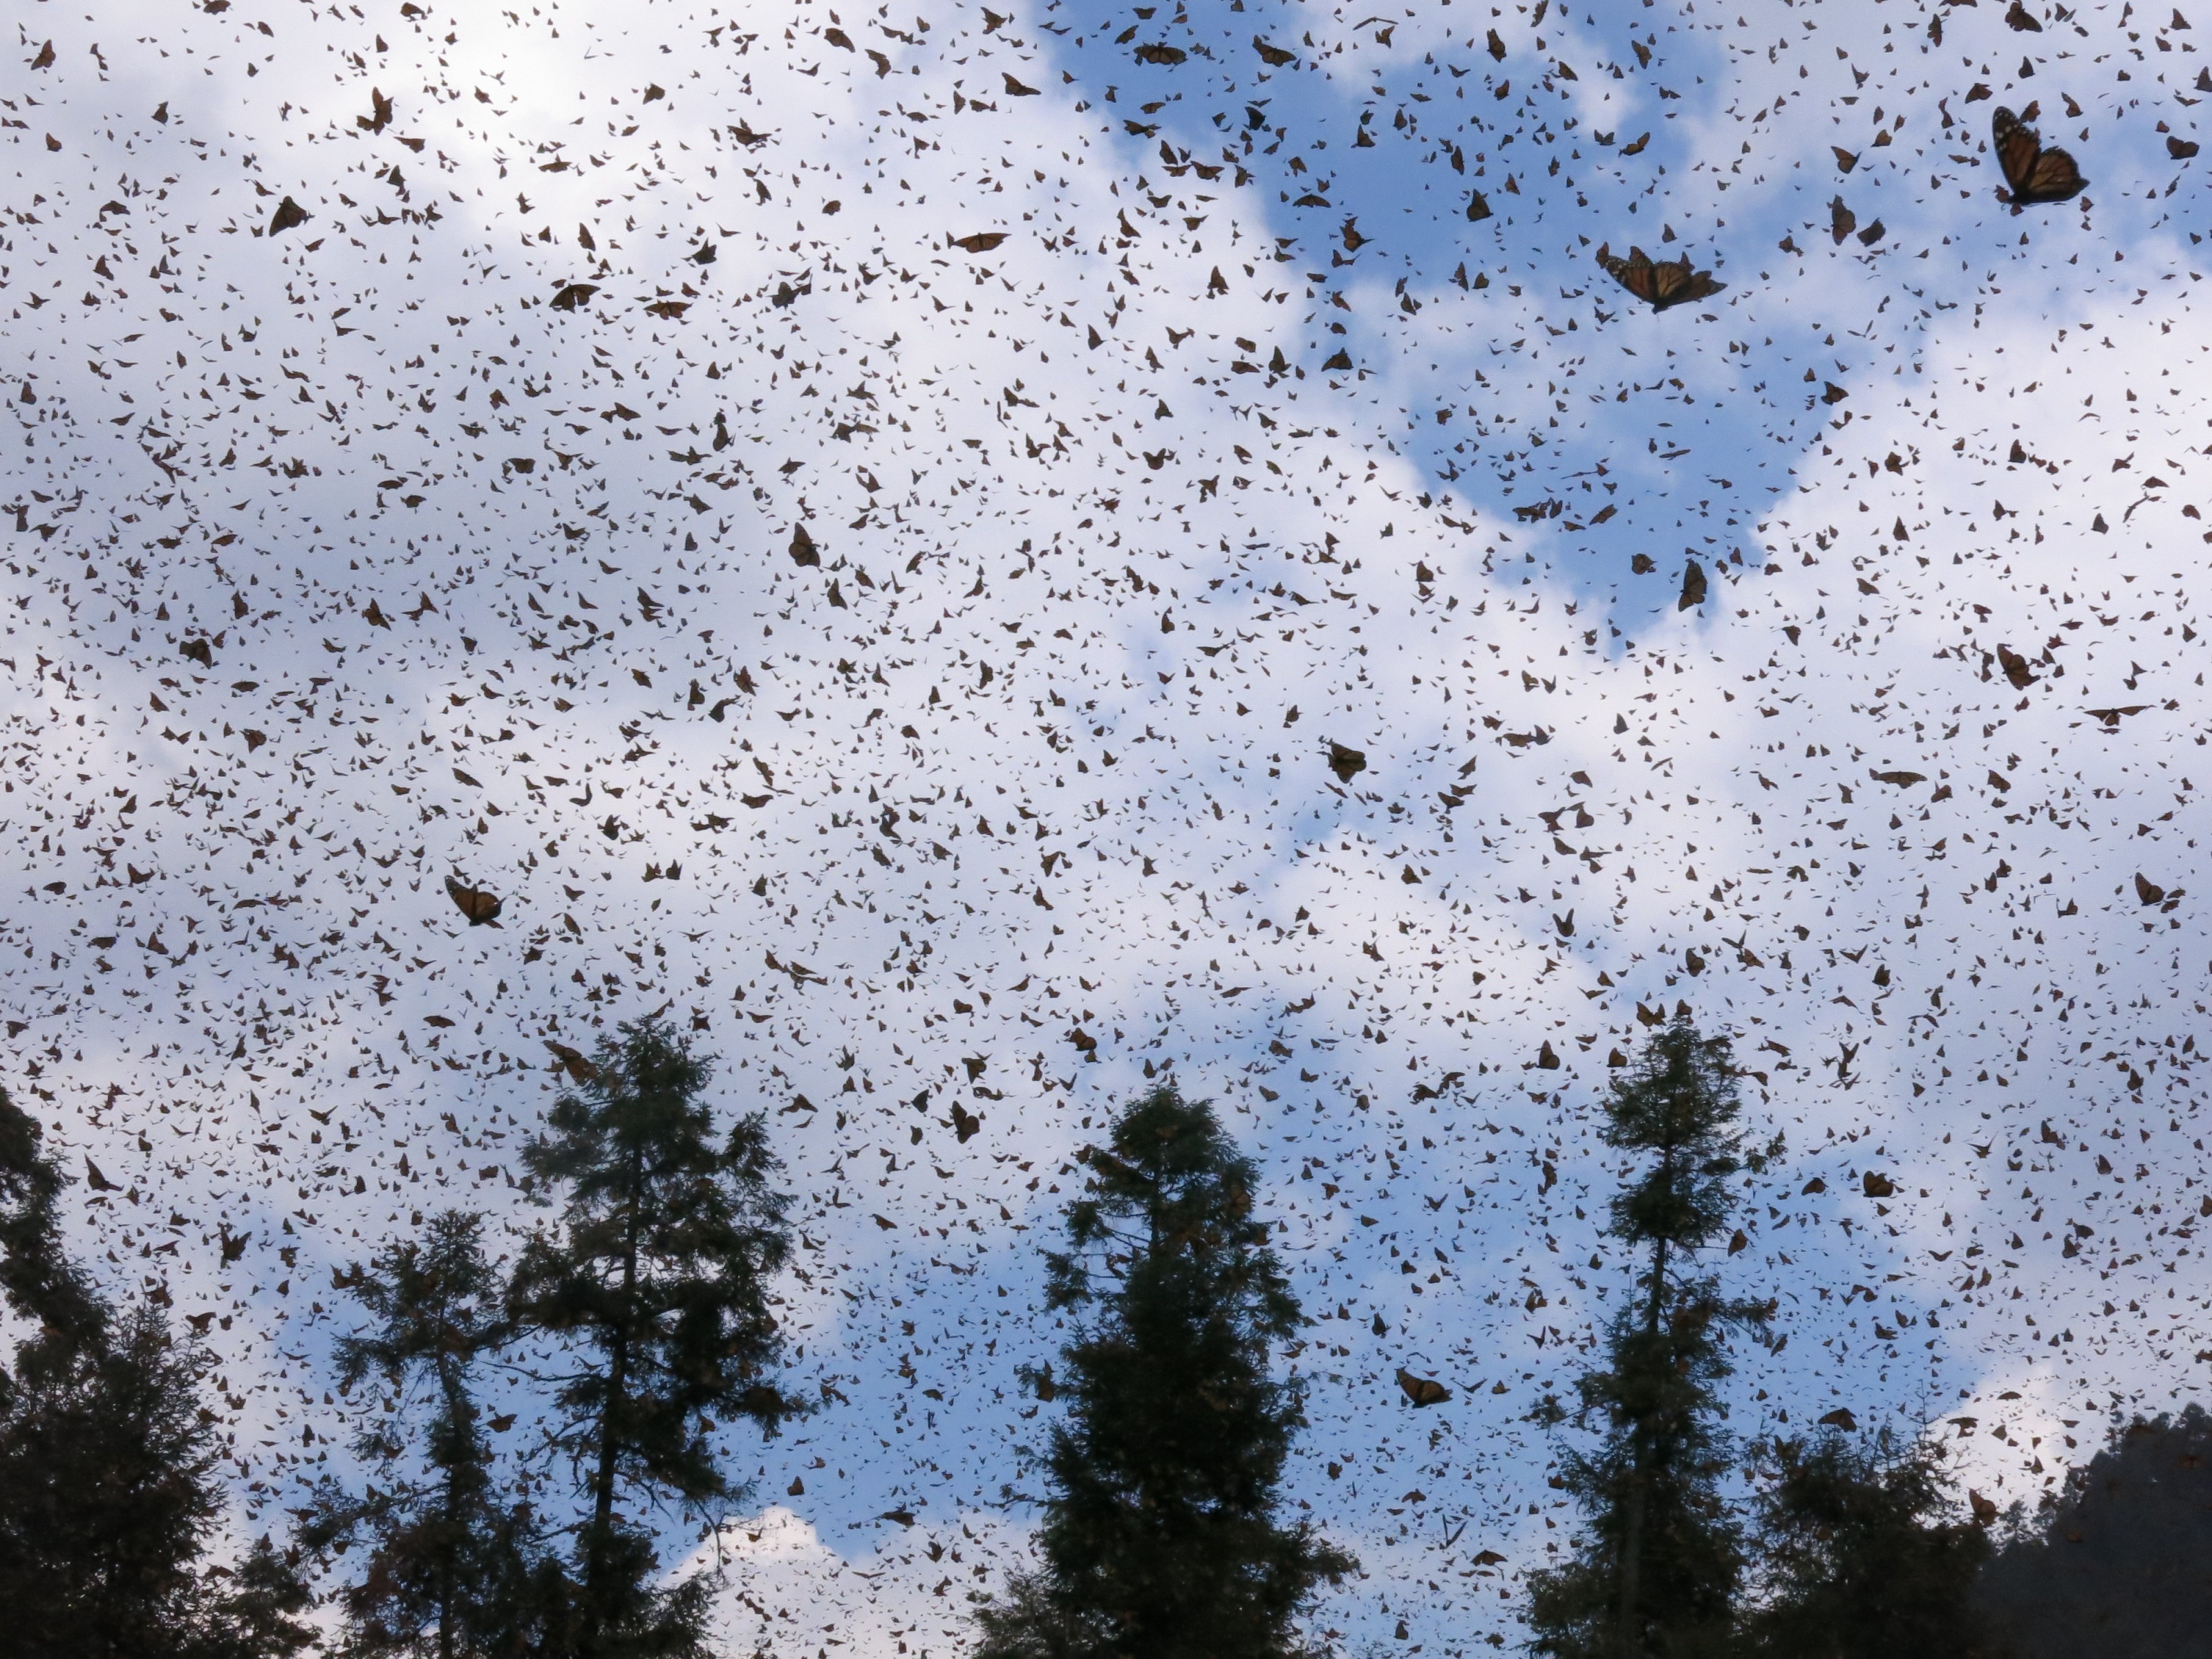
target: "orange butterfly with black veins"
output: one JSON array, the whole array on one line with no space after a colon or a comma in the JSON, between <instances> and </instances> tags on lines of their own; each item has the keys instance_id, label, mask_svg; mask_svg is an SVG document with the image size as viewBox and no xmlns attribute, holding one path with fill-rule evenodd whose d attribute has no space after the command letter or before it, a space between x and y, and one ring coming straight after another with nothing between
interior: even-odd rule
<instances>
[{"instance_id":1,"label":"orange butterfly with black veins","mask_svg":"<svg viewBox=\"0 0 2212 1659\"><path fill-rule=\"evenodd\" d=\"M2087 183L2069 152L2044 147L2037 132L2010 110L2000 106L1993 113L1991 131L1992 145L2006 179L2006 188L1999 190L1999 198L2010 204L2016 214L2027 205L2063 202L2082 191Z\"/></svg>"},{"instance_id":2,"label":"orange butterfly with black veins","mask_svg":"<svg viewBox=\"0 0 2212 1659\"><path fill-rule=\"evenodd\" d=\"M446 890L471 926L495 925L503 908L503 900L491 893L468 886L449 876L445 880Z\"/></svg>"},{"instance_id":3,"label":"orange butterfly with black veins","mask_svg":"<svg viewBox=\"0 0 2212 1659\"><path fill-rule=\"evenodd\" d=\"M1416 1376L1401 1366L1395 1372L1395 1378L1409 1403L1416 1408L1444 1402L1450 1398L1450 1390L1434 1379Z\"/></svg>"},{"instance_id":4,"label":"orange butterfly with black veins","mask_svg":"<svg viewBox=\"0 0 2212 1659\"><path fill-rule=\"evenodd\" d=\"M543 1038L544 1045L553 1053L557 1068L566 1073L572 1081L583 1084L591 1081L599 1075L597 1066L582 1052L572 1046L551 1038Z\"/></svg>"},{"instance_id":5,"label":"orange butterfly with black veins","mask_svg":"<svg viewBox=\"0 0 2212 1659\"><path fill-rule=\"evenodd\" d=\"M1596 256L1599 264L1634 296L1649 303L1656 313L1681 303L1708 298L1725 287L1707 271L1695 271L1687 256L1673 262L1653 262L1640 247L1632 246L1626 260L1611 255L1608 245L1601 245Z\"/></svg>"}]
</instances>

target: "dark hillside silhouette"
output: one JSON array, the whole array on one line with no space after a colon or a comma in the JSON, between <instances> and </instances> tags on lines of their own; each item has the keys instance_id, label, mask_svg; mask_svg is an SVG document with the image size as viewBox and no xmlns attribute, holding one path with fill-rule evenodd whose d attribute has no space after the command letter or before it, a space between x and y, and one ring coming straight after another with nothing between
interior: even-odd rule
<instances>
[{"instance_id":1,"label":"dark hillside silhouette","mask_svg":"<svg viewBox=\"0 0 2212 1659\"><path fill-rule=\"evenodd\" d=\"M2193 1403L2177 1419L2138 1419L2113 1431L2106 1447L2085 1467L2069 1473L2062 1498L1997 1554L1983 1576L1977 1595L2009 1659L2197 1659L2212 1655L2212 1417Z\"/></svg>"}]
</instances>

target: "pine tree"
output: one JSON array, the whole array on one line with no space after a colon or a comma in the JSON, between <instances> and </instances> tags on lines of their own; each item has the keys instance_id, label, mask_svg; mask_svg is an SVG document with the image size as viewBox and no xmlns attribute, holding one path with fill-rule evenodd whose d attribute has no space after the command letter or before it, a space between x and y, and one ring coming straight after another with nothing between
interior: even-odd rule
<instances>
[{"instance_id":1,"label":"pine tree","mask_svg":"<svg viewBox=\"0 0 2212 1659\"><path fill-rule=\"evenodd\" d=\"M7 1651L21 1659L280 1659L303 1646L309 1634L289 1616L305 1605L307 1592L294 1565L270 1547L258 1550L229 1578L212 1583L198 1569L220 1513L214 1419L198 1408L199 1351L173 1338L157 1310L143 1304L119 1315L62 1246L57 1205L67 1181L42 1146L40 1126L0 1092L0 1291L15 1313L36 1325L0 1375L0 1609L6 1616Z\"/></svg>"},{"instance_id":2,"label":"pine tree","mask_svg":"<svg viewBox=\"0 0 2212 1659\"><path fill-rule=\"evenodd\" d=\"M56 1359L96 1345L109 1329L110 1311L88 1275L68 1258L61 1241L57 1203L67 1183L56 1162L43 1151L41 1127L0 1091L0 1293L14 1310L40 1328L37 1343L26 1351L26 1360ZM7 1373L0 1370L0 1389L8 1387Z\"/></svg>"},{"instance_id":3,"label":"pine tree","mask_svg":"<svg viewBox=\"0 0 2212 1659\"><path fill-rule=\"evenodd\" d=\"M1040 1569L1015 1576L1005 1603L981 1615L981 1659L1277 1659L1307 1652L1292 1626L1319 1582L1356 1565L1301 1522L1285 1528L1276 1516L1277 1488L1294 1430L1304 1425L1298 1387L1273 1376L1268 1349L1299 1328L1300 1310L1254 1205L1255 1170L1223 1133L1207 1103L1187 1103L1165 1086L1129 1105L1114 1122L1109 1145L1080 1154L1091 1174L1087 1194L1069 1207L1066 1251L1049 1255L1049 1307L1089 1316L1061 1353L1061 1374L1031 1373L1041 1394L1067 1400L1071 1419L1051 1430Z\"/></svg>"},{"instance_id":4,"label":"pine tree","mask_svg":"<svg viewBox=\"0 0 2212 1659\"><path fill-rule=\"evenodd\" d=\"M18 1352L17 1385L0 1432L0 1603L20 1654L79 1656L159 1652L151 1632L179 1631L192 1620L199 1587L194 1567L221 1509L212 1480L214 1437L198 1418L195 1368L151 1310L141 1309L107 1328L87 1347L69 1347L41 1334Z\"/></svg>"},{"instance_id":5,"label":"pine tree","mask_svg":"<svg viewBox=\"0 0 2212 1659\"><path fill-rule=\"evenodd\" d=\"M1759 1322L1767 1310L1723 1297L1716 1278L1695 1271L1696 1254L1719 1237L1731 1212L1726 1181L1781 1151L1747 1152L1737 1123L1740 1109L1727 1038L1705 1038L1680 1018L1653 1037L1633 1070L1615 1083L1606 1105L1605 1143L1651 1160L1613 1200L1607 1231L1643 1258L1638 1295L1608 1330L1606 1365L1577 1379L1583 1417L1601 1416L1606 1437L1595 1455L1565 1459L1564 1480L1585 1509L1589 1534L1580 1559L1534 1577L1529 1610L1537 1651L1565 1659L1674 1659L1723 1650L1743 1565L1742 1543L1717 1487L1729 1465L1728 1437L1717 1427L1717 1386L1730 1372L1723 1342L1729 1328Z\"/></svg>"},{"instance_id":6,"label":"pine tree","mask_svg":"<svg viewBox=\"0 0 2212 1659\"><path fill-rule=\"evenodd\" d=\"M204 1602L176 1649L181 1659L285 1659L313 1644L315 1633L297 1617L310 1607L313 1598L296 1564L296 1551L279 1552L265 1534L254 1545L231 1577L228 1595Z\"/></svg>"},{"instance_id":7,"label":"pine tree","mask_svg":"<svg viewBox=\"0 0 2212 1659\"><path fill-rule=\"evenodd\" d=\"M337 1344L341 1384L348 1391L374 1373L403 1401L420 1388L423 1432L417 1443L403 1416L362 1434L357 1451L384 1471L384 1483L356 1496L330 1482L322 1490L305 1540L319 1548L368 1540L362 1571L338 1595L349 1620L349 1652L359 1656L434 1656L436 1659L500 1659L535 1652L542 1643L540 1596L548 1567L528 1506L502 1502L471 1382L477 1360L507 1340L503 1281L483 1253L481 1217L454 1211L434 1218L422 1239L395 1244L351 1275L353 1292L373 1318L370 1329ZM410 1479L405 1468L417 1446L428 1479Z\"/></svg>"},{"instance_id":8,"label":"pine tree","mask_svg":"<svg viewBox=\"0 0 2212 1659\"><path fill-rule=\"evenodd\" d=\"M574 1461L590 1507L576 1540L574 1644L582 1659L696 1652L705 1615L701 1586L655 1589L653 1540L620 1508L624 1496L672 1497L694 1512L741 1498L709 1439L717 1419L748 1418L769 1434L803 1407L771 1380L783 1343L767 1301L767 1280L787 1259L787 1199L769 1185L777 1170L760 1114L740 1119L718 1145L704 1094L710 1066L658 1019L626 1024L597 1048L587 1081L555 1103L545 1134L523 1153L532 1176L562 1194L561 1229L533 1238L517 1265L509 1305L520 1324L564 1340L579 1363L557 1395L570 1426L559 1441Z\"/></svg>"},{"instance_id":9,"label":"pine tree","mask_svg":"<svg viewBox=\"0 0 2212 1659\"><path fill-rule=\"evenodd\" d=\"M1858 1443L1832 1430L1810 1445L1783 1441L1771 1449L1775 1476L1760 1504L1758 1538L1768 1598L1746 1621L1743 1653L1753 1659L1962 1659L1983 1648L1984 1634L1969 1598L1990 1547L1984 1528L1953 1513L1951 1489L1935 1447L1922 1442L1899 1454Z\"/></svg>"}]
</instances>

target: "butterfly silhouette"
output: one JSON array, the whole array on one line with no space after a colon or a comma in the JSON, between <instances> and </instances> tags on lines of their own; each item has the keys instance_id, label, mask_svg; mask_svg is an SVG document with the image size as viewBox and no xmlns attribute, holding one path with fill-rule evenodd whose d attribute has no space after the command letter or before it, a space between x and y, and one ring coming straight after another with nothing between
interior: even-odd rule
<instances>
[{"instance_id":1,"label":"butterfly silhouette","mask_svg":"<svg viewBox=\"0 0 2212 1659\"><path fill-rule=\"evenodd\" d=\"M2063 202L2082 191L2087 184L2071 155L2063 149L2045 149L2038 135L2008 108L1998 106L1992 118L1991 140L2008 186L1999 191L2000 199L2009 202L2016 214L2030 204Z\"/></svg>"},{"instance_id":2,"label":"butterfly silhouette","mask_svg":"<svg viewBox=\"0 0 2212 1659\"><path fill-rule=\"evenodd\" d=\"M1398 1368L1395 1377L1410 1404L1417 1408L1443 1402L1450 1399L1450 1391L1435 1379L1416 1376L1402 1368Z\"/></svg>"},{"instance_id":3,"label":"butterfly silhouette","mask_svg":"<svg viewBox=\"0 0 2212 1659\"><path fill-rule=\"evenodd\" d=\"M471 927L490 924L494 926L503 908L503 900L490 893L468 886L448 876L445 884L447 892Z\"/></svg>"},{"instance_id":4,"label":"butterfly silhouette","mask_svg":"<svg viewBox=\"0 0 2212 1659\"><path fill-rule=\"evenodd\" d=\"M1601 245L1596 257L1600 264L1634 296L1649 303L1656 312L1677 304L1709 297L1726 286L1714 280L1710 272L1694 271L1687 257L1671 262L1653 262L1640 247L1632 246L1626 260L1612 256L1607 245Z\"/></svg>"},{"instance_id":5,"label":"butterfly silhouette","mask_svg":"<svg viewBox=\"0 0 2212 1659\"><path fill-rule=\"evenodd\" d=\"M579 1049L554 1039L544 1038L544 1045L553 1053L557 1068L565 1072L573 1081L581 1083L592 1081L598 1074L597 1066Z\"/></svg>"}]
</instances>

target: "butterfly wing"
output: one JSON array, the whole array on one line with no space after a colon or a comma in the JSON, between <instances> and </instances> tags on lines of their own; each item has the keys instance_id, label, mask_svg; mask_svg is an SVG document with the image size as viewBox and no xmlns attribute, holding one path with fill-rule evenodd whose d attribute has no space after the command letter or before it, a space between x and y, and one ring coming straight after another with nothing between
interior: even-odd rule
<instances>
[{"instance_id":1,"label":"butterfly wing","mask_svg":"<svg viewBox=\"0 0 2212 1659\"><path fill-rule=\"evenodd\" d=\"M1679 260L1653 265L1654 291L1650 298L1655 310L1663 310L1672 306L1706 298L1724 286L1716 282L1709 272L1694 271L1687 256Z\"/></svg>"},{"instance_id":2,"label":"butterfly wing","mask_svg":"<svg viewBox=\"0 0 2212 1659\"><path fill-rule=\"evenodd\" d=\"M1395 1371L1395 1377L1409 1403L1417 1408L1445 1401L1450 1398L1449 1390L1433 1378L1418 1377L1401 1367Z\"/></svg>"},{"instance_id":3,"label":"butterfly wing","mask_svg":"<svg viewBox=\"0 0 2212 1659\"><path fill-rule=\"evenodd\" d=\"M2038 140L2008 107L1998 106L1992 114L1991 144L2009 191L2016 192L2024 185L2041 147Z\"/></svg>"},{"instance_id":4,"label":"butterfly wing","mask_svg":"<svg viewBox=\"0 0 2212 1659\"><path fill-rule=\"evenodd\" d=\"M2024 180L2015 190L2015 196L2024 202L2054 203L2068 200L2086 188L2086 181L2070 154L2062 149L2040 149Z\"/></svg>"},{"instance_id":5,"label":"butterfly wing","mask_svg":"<svg viewBox=\"0 0 2212 1659\"><path fill-rule=\"evenodd\" d=\"M597 1068L580 1051L569 1045L549 1038L542 1039L548 1048L553 1052L557 1066L574 1081L580 1083L588 1082L597 1075Z\"/></svg>"},{"instance_id":6,"label":"butterfly wing","mask_svg":"<svg viewBox=\"0 0 2212 1659\"><path fill-rule=\"evenodd\" d=\"M2037 139L2006 109L1999 108L1992 122L1992 144L2004 178L2008 192L2015 191L2022 185L2040 148Z\"/></svg>"},{"instance_id":7,"label":"butterfly wing","mask_svg":"<svg viewBox=\"0 0 2212 1659\"><path fill-rule=\"evenodd\" d=\"M1629 258L1624 259L1612 256L1601 246L1600 252L1600 264L1612 276L1638 299L1656 303L1658 267L1655 267L1640 248L1632 247Z\"/></svg>"},{"instance_id":8,"label":"butterfly wing","mask_svg":"<svg viewBox=\"0 0 2212 1659\"><path fill-rule=\"evenodd\" d=\"M495 921L503 908L503 901L492 894L469 887L449 877L445 883L449 895L471 927Z\"/></svg>"}]
</instances>

